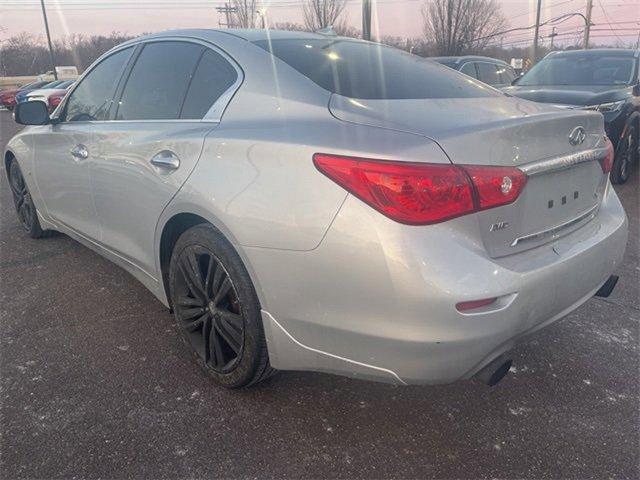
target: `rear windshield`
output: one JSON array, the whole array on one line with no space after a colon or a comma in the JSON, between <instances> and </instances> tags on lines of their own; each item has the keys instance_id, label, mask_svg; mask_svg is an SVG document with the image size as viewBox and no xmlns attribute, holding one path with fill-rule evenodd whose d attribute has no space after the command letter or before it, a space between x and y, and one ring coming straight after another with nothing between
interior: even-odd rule
<instances>
[{"instance_id":1,"label":"rear windshield","mask_svg":"<svg viewBox=\"0 0 640 480\"><path fill-rule=\"evenodd\" d=\"M258 46L271 53L328 91L351 98L368 99L416 99L439 98L463 98L497 96L502 95L484 85L441 65L390 47L375 44L339 39L289 39L285 40L265 40L254 42Z\"/></svg>"}]
</instances>

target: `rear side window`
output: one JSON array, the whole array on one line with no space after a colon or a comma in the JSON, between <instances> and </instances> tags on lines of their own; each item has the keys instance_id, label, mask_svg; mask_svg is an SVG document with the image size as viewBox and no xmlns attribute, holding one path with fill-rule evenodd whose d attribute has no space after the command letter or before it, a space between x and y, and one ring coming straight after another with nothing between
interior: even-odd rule
<instances>
[{"instance_id":1,"label":"rear side window","mask_svg":"<svg viewBox=\"0 0 640 480\"><path fill-rule=\"evenodd\" d=\"M476 70L475 63L473 62L469 62L464 65L460 70L460 72L465 74L474 78L478 78L477 72Z\"/></svg>"},{"instance_id":2,"label":"rear side window","mask_svg":"<svg viewBox=\"0 0 640 480\"><path fill-rule=\"evenodd\" d=\"M483 62L477 62L478 73L478 77L481 81L490 85L496 85L501 83L498 73L496 65L491 63Z\"/></svg>"},{"instance_id":3,"label":"rear side window","mask_svg":"<svg viewBox=\"0 0 640 480\"><path fill-rule=\"evenodd\" d=\"M375 44L348 40L329 39L308 39L266 40L254 42L258 46L271 53L328 91L352 98L371 99L461 98L494 96L499 94L439 64L393 48Z\"/></svg>"},{"instance_id":4,"label":"rear side window","mask_svg":"<svg viewBox=\"0 0 640 480\"><path fill-rule=\"evenodd\" d=\"M197 67L184 102L181 113L180 118L187 119L202 119L207 112L219 97L231 87L236 82L238 75L234 67L225 59L219 54L211 50L206 50L201 59Z\"/></svg>"},{"instance_id":5,"label":"rear side window","mask_svg":"<svg viewBox=\"0 0 640 480\"><path fill-rule=\"evenodd\" d=\"M133 46L113 54L103 60L86 75L67 101L65 117L67 121L92 121L105 119L112 101L118 81L133 51Z\"/></svg>"},{"instance_id":6,"label":"rear side window","mask_svg":"<svg viewBox=\"0 0 640 480\"><path fill-rule=\"evenodd\" d=\"M184 42L158 42L145 45L132 69L122 94L116 117L117 120L141 120L174 119L179 118L180 110L197 63L204 48L198 45Z\"/></svg>"}]
</instances>

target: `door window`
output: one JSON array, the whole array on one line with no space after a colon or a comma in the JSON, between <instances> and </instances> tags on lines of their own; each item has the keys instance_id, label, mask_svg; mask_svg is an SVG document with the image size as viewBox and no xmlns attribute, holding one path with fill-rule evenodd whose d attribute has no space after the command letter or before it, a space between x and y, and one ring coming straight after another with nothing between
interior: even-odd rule
<instances>
[{"instance_id":1,"label":"door window","mask_svg":"<svg viewBox=\"0 0 640 480\"><path fill-rule=\"evenodd\" d=\"M133 50L133 46L115 53L106 58L90 71L72 93L66 104L65 121L88 121L105 120L119 79Z\"/></svg>"},{"instance_id":2,"label":"door window","mask_svg":"<svg viewBox=\"0 0 640 480\"><path fill-rule=\"evenodd\" d=\"M477 65L479 76L479 80L490 85L495 85L500 84L500 81L496 65L491 63L483 62L478 62Z\"/></svg>"},{"instance_id":3,"label":"door window","mask_svg":"<svg viewBox=\"0 0 640 480\"><path fill-rule=\"evenodd\" d=\"M460 72L477 79L478 77L475 65L475 63L471 62L464 64L462 68L461 67Z\"/></svg>"},{"instance_id":4,"label":"door window","mask_svg":"<svg viewBox=\"0 0 640 480\"><path fill-rule=\"evenodd\" d=\"M211 50L206 50L199 63L191 82L181 113L180 118L187 119L201 119L222 94L228 90L236 81L238 76L237 72L233 66L219 54Z\"/></svg>"},{"instance_id":5,"label":"door window","mask_svg":"<svg viewBox=\"0 0 640 480\"><path fill-rule=\"evenodd\" d=\"M499 68L498 72L500 77L500 82L501 84L510 85L516 77L515 73L512 69L512 68L507 66L503 66Z\"/></svg>"},{"instance_id":6,"label":"door window","mask_svg":"<svg viewBox=\"0 0 640 480\"><path fill-rule=\"evenodd\" d=\"M145 45L132 69L121 97L116 116L116 120L141 120L174 119L179 118L182 104L197 63L205 47L191 43L183 42L157 42Z\"/></svg>"}]
</instances>

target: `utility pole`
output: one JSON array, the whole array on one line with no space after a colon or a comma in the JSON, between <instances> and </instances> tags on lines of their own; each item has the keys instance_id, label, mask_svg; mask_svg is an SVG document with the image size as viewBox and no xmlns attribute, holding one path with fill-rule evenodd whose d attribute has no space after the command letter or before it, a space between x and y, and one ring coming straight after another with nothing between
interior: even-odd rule
<instances>
[{"instance_id":1,"label":"utility pole","mask_svg":"<svg viewBox=\"0 0 640 480\"><path fill-rule=\"evenodd\" d=\"M541 8L542 0L537 0L537 6L536 19L534 36L533 51L532 59L533 63L537 62L538 52L539 29L540 25Z\"/></svg>"},{"instance_id":2,"label":"utility pole","mask_svg":"<svg viewBox=\"0 0 640 480\"><path fill-rule=\"evenodd\" d=\"M550 45L550 49L553 50L554 48L554 38L558 35L556 32L556 27L554 27L552 28L552 32L549 36L551 40Z\"/></svg>"},{"instance_id":3,"label":"utility pole","mask_svg":"<svg viewBox=\"0 0 640 480\"><path fill-rule=\"evenodd\" d=\"M229 3L225 1L225 6L223 7L216 7L216 11L219 13L224 13L225 15L226 23L223 24L228 28L231 28L235 26L232 21L231 13L232 14L237 12L237 8L233 7L231 7Z\"/></svg>"},{"instance_id":4,"label":"utility pole","mask_svg":"<svg viewBox=\"0 0 640 480\"><path fill-rule=\"evenodd\" d=\"M50 60L52 68L54 79L58 80L57 72L56 72L54 56L52 43L50 33L46 11L45 7L44 0L40 0L44 21L49 50Z\"/></svg>"},{"instance_id":5,"label":"utility pole","mask_svg":"<svg viewBox=\"0 0 640 480\"><path fill-rule=\"evenodd\" d=\"M362 36L363 40L371 40L371 0L362 0Z\"/></svg>"},{"instance_id":6,"label":"utility pole","mask_svg":"<svg viewBox=\"0 0 640 480\"><path fill-rule=\"evenodd\" d=\"M592 8L593 4L592 0L587 0L586 15L586 20L584 36L584 48L587 49L589 48L589 42L591 22Z\"/></svg>"}]
</instances>

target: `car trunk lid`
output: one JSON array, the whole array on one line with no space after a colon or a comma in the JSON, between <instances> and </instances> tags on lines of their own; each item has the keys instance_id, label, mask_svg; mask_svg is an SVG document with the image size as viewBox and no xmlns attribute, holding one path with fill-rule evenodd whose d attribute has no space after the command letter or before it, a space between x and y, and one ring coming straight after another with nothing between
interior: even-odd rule
<instances>
[{"instance_id":1,"label":"car trunk lid","mask_svg":"<svg viewBox=\"0 0 640 480\"><path fill-rule=\"evenodd\" d=\"M505 96L501 97L462 99L376 100L350 99L333 94L329 107L334 116L344 121L407 132L428 137L439 144L454 165L488 165L517 167L528 173L527 184L517 202L477 213L483 243L490 256L497 257L507 255L535 247L576 229L589 221L595 214L604 190L606 178L597 160L605 154L603 122L600 114L586 111L561 109ZM577 130L585 134L573 141L568 137Z\"/></svg>"}]
</instances>

